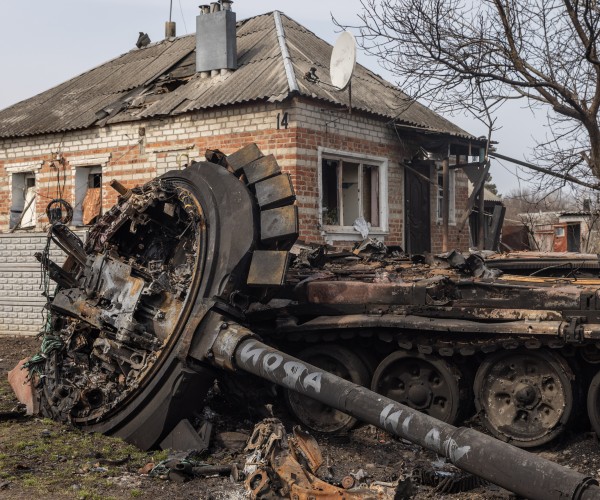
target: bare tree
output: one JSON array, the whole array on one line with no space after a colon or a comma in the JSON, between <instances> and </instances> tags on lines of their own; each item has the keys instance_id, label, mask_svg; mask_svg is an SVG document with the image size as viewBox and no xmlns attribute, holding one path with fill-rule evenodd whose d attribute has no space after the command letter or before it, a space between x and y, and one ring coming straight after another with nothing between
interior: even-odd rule
<instances>
[{"instance_id":1,"label":"bare tree","mask_svg":"<svg viewBox=\"0 0 600 500\"><path fill-rule=\"evenodd\" d=\"M366 51L379 57L383 66L398 78L398 85L411 96L442 112L469 111L489 125L494 122L488 116L509 99L524 99L532 107L547 110L549 136L536 147L535 160L556 171L599 182L600 176L600 130L598 119L600 104L600 63L598 49L600 10L597 0L361 0L363 8L356 29L360 31L359 42Z\"/></svg>"},{"instance_id":2,"label":"bare tree","mask_svg":"<svg viewBox=\"0 0 600 500\"><path fill-rule=\"evenodd\" d=\"M514 189L503 195L502 199L507 209L506 214L506 218L515 222L519 220L519 216L523 214L529 214L543 212L557 212L573 210L577 210L576 204L570 199L564 197L560 191L554 191L546 193L541 193L531 189L528 188L524 189Z\"/></svg>"}]
</instances>

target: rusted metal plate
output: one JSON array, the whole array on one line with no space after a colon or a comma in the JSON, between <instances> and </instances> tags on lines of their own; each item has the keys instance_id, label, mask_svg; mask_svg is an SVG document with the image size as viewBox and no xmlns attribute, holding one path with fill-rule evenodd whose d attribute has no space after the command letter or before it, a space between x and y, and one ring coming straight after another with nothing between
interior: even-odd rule
<instances>
[{"instance_id":1,"label":"rusted metal plate","mask_svg":"<svg viewBox=\"0 0 600 500\"><path fill-rule=\"evenodd\" d=\"M289 204L293 202L295 198L295 194L289 174L284 174L272 178L266 179L256 184L256 196L259 204L262 210L273 208Z\"/></svg>"},{"instance_id":2,"label":"rusted metal plate","mask_svg":"<svg viewBox=\"0 0 600 500\"><path fill-rule=\"evenodd\" d=\"M92 223L100 213L102 200L101 199L101 188L88 188L82 204L82 221L84 225L88 225Z\"/></svg>"},{"instance_id":3,"label":"rusted metal plate","mask_svg":"<svg viewBox=\"0 0 600 500\"><path fill-rule=\"evenodd\" d=\"M281 170L273 154L258 159L249 164L244 167L244 172L247 178L248 183L252 184L273 176L281 172Z\"/></svg>"},{"instance_id":4,"label":"rusted metal plate","mask_svg":"<svg viewBox=\"0 0 600 500\"><path fill-rule=\"evenodd\" d=\"M379 284L347 281L315 281L306 284L306 295L309 303L322 304L404 304L419 303L424 305L425 296L415 297L413 293L414 287L412 283Z\"/></svg>"},{"instance_id":5,"label":"rusted metal plate","mask_svg":"<svg viewBox=\"0 0 600 500\"><path fill-rule=\"evenodd\" d=\"M227 163L236 173L248 164L264 156L255 143L252 143L233 153L227 157Z\"/></svg>"},{"instance_id":6,"label":"rusted metal plate","mask_svg":"<svg viewBox=\"0 0 600 500\"><path fill-rule=\"evenodd\" d=\"M31 380L29 378L29 372L25 369L25 365L29 358L24 358L10 371L8 373L8 381L16 396L20 403L26 405L26 415L33 415L35 410L34 398Z\"/></svg>"},{"instance_id":7,"label":"rusted metal plate","mask_svg":"<svg viewBox=\"0 0 600 500\"><path fill-rule=\"evenodd\" d=\"M285 279L285 274L289 253L285 251L270 251L260 250L254 252L251 263L247 283L253 286L278 286L283 284Z\"/></svg>"},{"instance_id":8,"label":"rusted metal plate","mask_svg":"<svg viewBox=\"0 0 600 500\"><path fill-rule=\"evenodd\" d=\"M296 239L298 232L298 221L297 206L289 205L284 207L263 211L261 214L261 240L264 242L285 238Z\"/></svg>"}]
</instances>

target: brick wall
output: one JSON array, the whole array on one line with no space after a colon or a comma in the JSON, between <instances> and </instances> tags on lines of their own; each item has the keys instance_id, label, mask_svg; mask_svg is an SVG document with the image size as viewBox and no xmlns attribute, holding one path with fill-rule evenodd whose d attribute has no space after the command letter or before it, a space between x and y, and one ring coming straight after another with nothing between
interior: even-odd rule
<instances>
[{"instance_id":1,"label":"brick wall","mask_svg":"<svg viewBox=\"0 0 600 500\"><path fill-rule=\"evenodd\" d=\"M412 145L401 143L393 130L382 121L354 114L350 115L347 111L320 107L305 101L299 101L294 110L298 121L297 140L297 156L291 173L297 190L299 210L302 222L301 238L309 242L322 243L324 239L330 237L319 224L318 148L356 154L366 157L378 157L388 159L388 191L387 195L388 217L388 231L384 237L387 244L403 245L404 236L403 219L403 160L412 157ZM333 243L339 246L352 246L359 238L358 234L351 240L338 240Z\"/></svg>"},{"instance_id":2,"label":"brick wall","mask_svg":"<svg viewBox=\"0 0 600 500\"><path fill-rule=\"evenodd\" d=\"M75 169L99 165L103 167L102 203L105 210L116 202L117 194L108 185L114 177L129 188L193 160L203 159L205 148L218 148L228 155L250 142L256 142L265 154L274 154L282 168L291 174L297 194L300 219L300 240L322 244L330 235L325 233L319 222L318 153L320 148L388 159L388 230L384 237L386 243L403 246L404 242L404 176L403 161L414 156L418 146L398 136L384 121L333 108L304 99L296 98L285 102L232 106L227 109L201 111L166 120L151 120L107 126L103 128L0 141L0 233L8 230L12 188L12 173L34 171L36 176L36 200L37 230L42 232L47 221L44 212L48 201L60 195L72 204L75 199ZM0 277L0 289L7 297L0 305L1 331L34 333L38 331L41 305L44 301L40 295L37 263L32 256L43 244L44 233L33 234L20 231L13 235L0 235L2 246L0 257L4 263ZM450 245L459 248L468 248L468 225L461 233L456 225L450 229ZM459 173L456 182L456 197L457 207L466 201L466 177ZM432 220L432 246L435 252L441 248L441 228ZM288 112L288 129L278 129L278 117ZM341 246L351 246L359 237L354 235L351 241L338 240L334 243ZM57 170L52 164L59 154L64 160L64 166ZM432 187L432 203L435 203L435 187ZM457 221L461 216L461 211L457 210Z\"/></svg>"}]
</instances>

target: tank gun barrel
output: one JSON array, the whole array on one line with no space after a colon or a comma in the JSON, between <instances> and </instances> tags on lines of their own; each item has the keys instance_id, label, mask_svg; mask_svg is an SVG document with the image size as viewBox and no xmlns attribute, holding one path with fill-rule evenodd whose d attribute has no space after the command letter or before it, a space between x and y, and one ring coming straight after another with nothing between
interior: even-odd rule
<instances>
[{"instance_id":1,"label":"tank gun barrel","mask_svg":"<svg viewBox=\"0 0 600 500\"><path fill-rule=\"evenodd\" d=\"M250 331L236 325L222 330L213 344L214 360L221 368L237 368L307 396L448 458L456 466L527 498L544 500L557 499L573 499L588 500L600 498L600 488L596 480L469 428L452 426L300 360L260 342Z\"/></svg>"}]
</instances>

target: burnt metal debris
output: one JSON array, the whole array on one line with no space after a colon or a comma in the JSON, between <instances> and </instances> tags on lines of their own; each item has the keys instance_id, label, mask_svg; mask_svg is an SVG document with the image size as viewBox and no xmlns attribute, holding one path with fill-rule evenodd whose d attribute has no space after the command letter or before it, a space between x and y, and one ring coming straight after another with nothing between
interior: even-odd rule
<instances>
[{"instance_id":1,"label":"burnt metal debris","mask_svg":"<svg viewBox=\"0 0 600 500\"><path fill-rule=\"evenodd\" d=\"M58 221L51 226L48 237L69 256L61 268L40 254L46 277L58 284L53 293L45 286L49 301L41 354L28 361L38 413L92 430L120 436L144 448L182 440L199 441L191 421L202 409L204 397L216 377L228 371L256 374L251 383L280 385L290 408L301 423L317 431L340 432L363 420L446 457L458 467L528 498L598 498L598 482L506 443L527 447L545 444L569 428L581 406L580 394L588 390L588 415L600 434L600 285L597 260L573 261L570 266L544 263L535 269L484 255L407 256L378 242L366 242L353 252L331 252L323 248L291 250L298 233L297 209L290 177L282 172L273 156L264 156L254 144L230 155L208 150L206 162L196 162L131 190L113 183L120 195L117 204L96 222L84 243ZM471 414L473 405L493 438L468 428L453 426Z\"/></svg>"},{"instance_id":2,"label":"burnt metal debris","mask_svg":"<svg viewBox=\"0 0 600 500\"><path fill-rule=\"evenodd\" d=\"M298 426L294 427L292 434L288 436L282 423L276 419L267 419L256 425L245 450L249 454L244 469L246 487L253 499L268 499L291 498L299 500L309 500L317 498L333 498L343 500L354 500L375 498L383 500L390 499L412 498L413 488L410 479L404 478L393 483L383 482L366 482L362 476L346 476L342 481L342 486L335 486L319 477L318 473L324 461L316 440L309 434L301 430Z\"/></svg>"}]
</instances>

